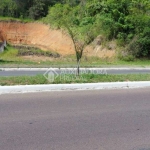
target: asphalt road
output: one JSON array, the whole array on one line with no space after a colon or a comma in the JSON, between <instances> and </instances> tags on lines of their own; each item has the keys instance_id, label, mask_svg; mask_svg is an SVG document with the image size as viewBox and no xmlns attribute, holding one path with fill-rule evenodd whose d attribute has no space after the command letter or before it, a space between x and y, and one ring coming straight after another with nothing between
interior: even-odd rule
<instances>
[{"instance_id":1,"label":"asphalt road","mask_svg":"<svg viewBox=\"0 0 150 150\"><path fill-rule=\"evenodd\" d=\"M92 70L92 71L87 69L80 72L83 73L89 73L91 71L92 73L101 74L107 74L105 73L110 74L150 74L150 69L117 69L119 70L115 69L117 70L112 69L108 69ZM21 76L25 75L32 76L39 74L44 74L46 71L47 70L43 71L31 71L33 70L28 71L24 71L20 70L22 71L0 71L0 76ZM48 70L51 71L55 74L59 74L63 73L64 75L64 73L71 74L75 74L76 72L76 70L74 69L72 70L60 71Z\"/></svg>"},{"instance_id":2,"label":"asphalt road","mask_svg":"<svg viewBox=\"0 0 150 150\"><path fill-rule=\"evenodd\" d=\"M80 91L72 92L74 91L41 93L24 94L4 95L0 95L0 150L150 150L150 89L135 89L131 90L125 89L127 90L109 90L87 91Z\"/></svg>"}]
</instances>

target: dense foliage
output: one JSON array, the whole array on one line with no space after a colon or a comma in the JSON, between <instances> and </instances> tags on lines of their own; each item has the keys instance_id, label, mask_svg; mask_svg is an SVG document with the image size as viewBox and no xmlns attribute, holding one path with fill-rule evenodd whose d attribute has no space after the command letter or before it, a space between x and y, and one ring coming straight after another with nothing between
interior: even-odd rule
<instances>
[{"instance_id":1,"label":"dense foliage","mask_svg":"<svg viewBox=\"0 0 150 150\"><path fill-rule=\"evenodd\" d=\"M4 16L15 17L19 18L19 17L23 18L27 17L33 19L38 19L42 17L47 15L49 6L53 6L55 3L59 2L63 2L63 0L1 0L0 7L0 16Z\"/></svg>"},{"instance_id":2,"label":"dense foliage","mask_svg":"<svg viewBox=\"0 0 150 150\"><path fill-rule=\"evenodd\" d=\"M125 54L131 55L135 57L150 57L150 0L1 0L0 11L0 16L6 16L19 17L23 18L26 17L34 19L38 19L47 16L43 20L44 22L52 25L57 28L68 27L73 31L77 32L80 40L85 39L90 43L93 39L99 35L101 35L107 40L111 40L115 39L120 46L124 47Z\"/></svg>"},{"instance_id":3,"label":"dense foliage","mask_svg":"<svg viewBox=\"0 0 150 150\"><path fill-rule=\"evenodd\" d=\"M49 8L49 13L44 20L45 22L55 26L55 27L70 26L74 32L74 30L80 33L81 37L87 38L90 43L96 36L101 35L105 36L105 40L110 40L117 39L118 44L123 47L125 47L125 54L131 55L135 57L150 57L150 0L92 0L81 0L80 4L72 6L68 3L64 4L57 4L54 6Z\"/></svg>"}]
</instances>

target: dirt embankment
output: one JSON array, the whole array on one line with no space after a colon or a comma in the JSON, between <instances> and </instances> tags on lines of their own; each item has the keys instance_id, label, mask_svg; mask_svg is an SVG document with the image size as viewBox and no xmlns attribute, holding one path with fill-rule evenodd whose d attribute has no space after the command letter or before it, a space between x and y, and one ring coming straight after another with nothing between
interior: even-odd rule
<instances>
[{"instance_id":1,"label":"dirt embankment","mask_svg":"<svg viewBox=\"0 0 150 150\"><path fill-rule=\"evenodd\" d=\"M1 38L0 40L3 40L4 38L10 43L16 45L27 45L36 47L40 48L44 50L49 50L54 51L62 55L66 55L75 54L74 49L72 41L69 36L68 36L61 31L59 30L55 30L51 29L48 25L46 25L39 23L26 23L7 21L1 21L0 24ZM85 49L85 52L87 55L103 57L112 57L115 55L115 51L113 50L108 50L99 48L99 50L98 51L98 46L93 47L89 46Z\"/></svg>"},{"instance_id":2,"label":"dirt embankment","mask_svg":"<svg viewBox=\"0 0 150 150\"><path fill-rule=\"evenodd\" d=\"M21 44L29 45L33 46L38 47L44 50L52 50L57 52L63 55L68 54L73 54L74 52L72 42L70 38L64 34L59 30L51 30L49 26L38 23L29 23L11 22L0 22L0 30L4 33L5 33L7 41L11 43L12 44L23 45Z\"/></svg>"},{"instance_id":3,"label":"dirt embankment","mask_svg":"<svg viewBox=\"0 0 150 150\"><path fill-rule=\"evenodd\" d=\"M0 29L0 42L2 42L6 41L6 35L3 31L3 30Z\"/></svg>"}]
</instances>

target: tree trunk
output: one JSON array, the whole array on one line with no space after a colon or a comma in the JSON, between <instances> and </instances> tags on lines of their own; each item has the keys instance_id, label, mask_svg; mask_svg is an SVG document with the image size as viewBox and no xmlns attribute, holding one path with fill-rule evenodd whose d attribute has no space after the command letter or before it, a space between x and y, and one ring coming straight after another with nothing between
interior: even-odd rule
<instances>
[{"instance_id":1,"label":"tree trunk","mask_svg":"<svg viewBox=\"0 0 150 150\"><path fill-rule=\"evenodd\" d=\"M81 75L80 74L80 60L77 60L77 76Z\"/></svg>"}]
</instances>

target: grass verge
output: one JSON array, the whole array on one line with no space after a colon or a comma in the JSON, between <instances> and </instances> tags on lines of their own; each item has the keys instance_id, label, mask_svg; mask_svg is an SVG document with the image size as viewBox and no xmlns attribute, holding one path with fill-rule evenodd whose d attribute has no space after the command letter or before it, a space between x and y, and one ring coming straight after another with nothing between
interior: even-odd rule
<instances>
[{"instance_id":1,"label":"grass verge","mask_svg":"<svg viewBox=\"0 0 150 150\"><path fill-rule=\"evenodd\" d=\"M49 51L47 52L41 50L35 49L37 50L27 50L23 49L19 50L21 48L15 48L9 45L8 45L6 49L3 53L0 53L0 68L4 67L5 68L10 67L15 68L28 67L32 68L34 67L39 68L48 67L59 67L57 68L66 67L75 67L76 65L76 59L75 55L67 56L63 56L57 57L58 54L55 54ZM132 61L118 60L120 59L114 58L102 58L91 56L83 56L81 62L81 67L103 67L120 66L143 67L150 66L150 60L146 59L136 59ZM29 58L25 57L23 57L27 55L27 56L31 56ZM53 56L53 57L50 56L54 55Z\"/></svg>"},{"instance_id":2,"label":"grass verge","mask_svg":"<svg viewBox=\"0 0 150 150\"><path fill-rule=\"evenodd\" d=\"M81 77L77 77L74 75L60 75L57 77L54 78L56 79L52 82L49 82L43 75L29 76L10 77L0 77L0 84L1 86L10 85L27 85L44 84L61 84L70 83L68 84L77 83L89 83L106 82L116 82L133 81L150 81L150 74L137 74L119 75L107 75L89 74L83 74L79 76Z\"/></svg>"}]
</instances>

